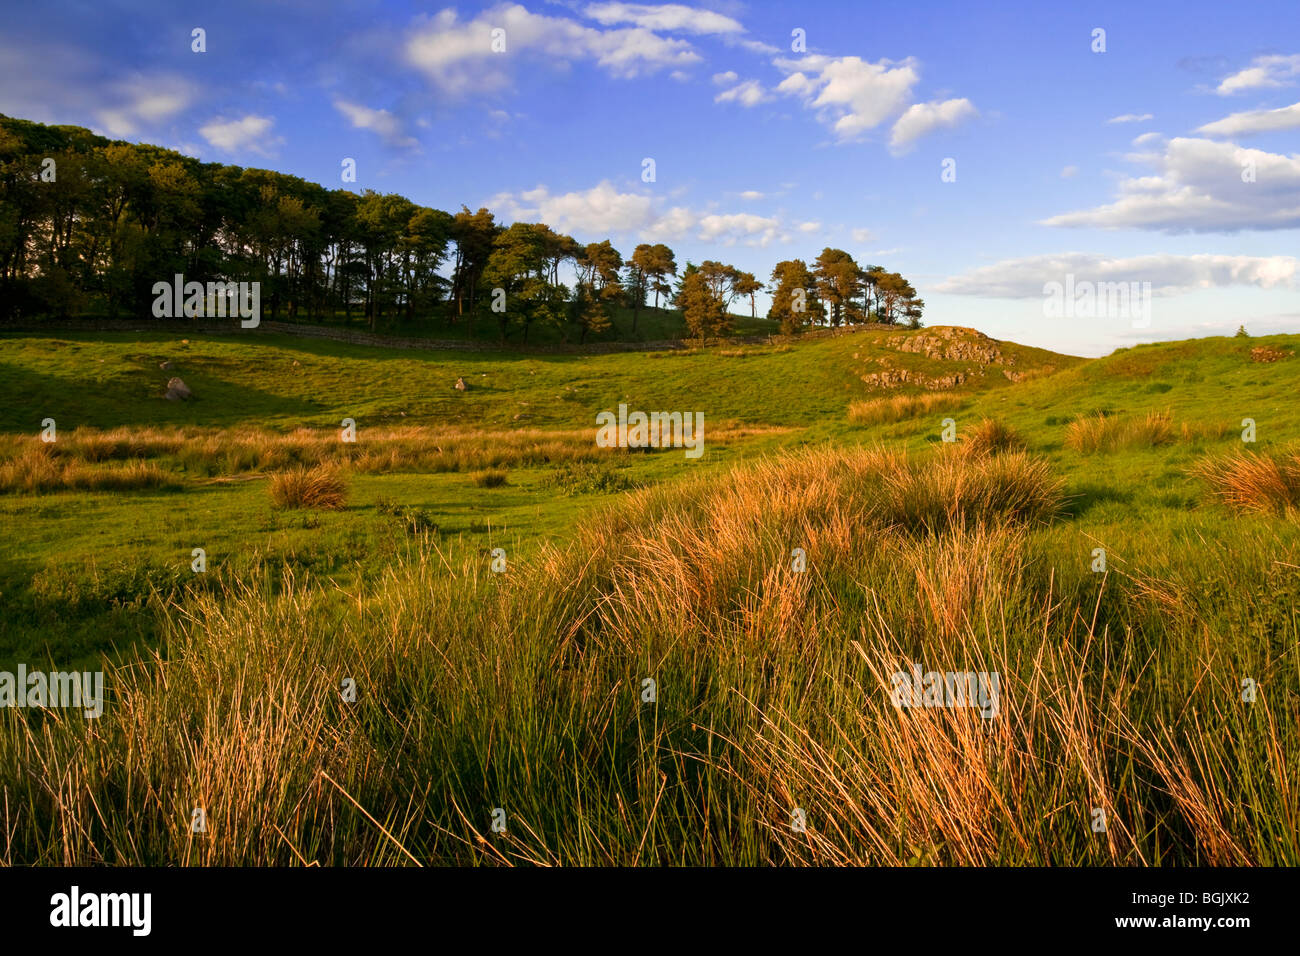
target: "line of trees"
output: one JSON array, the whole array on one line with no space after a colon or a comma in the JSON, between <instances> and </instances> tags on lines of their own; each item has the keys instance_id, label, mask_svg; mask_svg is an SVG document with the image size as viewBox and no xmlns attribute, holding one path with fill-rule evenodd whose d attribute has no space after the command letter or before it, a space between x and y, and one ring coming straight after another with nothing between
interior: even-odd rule
<instances>
[{"instance_id":1,"label":"line of trees","mask_svg":"<svg viewBox=\"0 0 1300 956\"><path fill-rule=\"evenodd\" d=\"M338 316L376 326L382 322L494 322L503 340L542 322L583 339L609 331L617 308L630 309L632 335L649 300L657 310L663 301L681 310L691 337L715 338L730 331L732 303L746 298L755 317L755 294L765 289L753 274L714 260L679 268L672 250L662 243L640 243L626 260L608 239L586 245L541 223L498 224L490 210L447 212L418 205L401 195L327 188L284 173L205 162L159 147L110 141L79 127L46 125L0 116L0 319L44 315L146 315L151 311L154 284L180 274L196 282L259 281L263 313L272 319L317 321ZM826 249L810 269L801 259L779 263L771 276L772 317L789 333L807 326L868 320L918 322L923 304L907 281L874 265L863 270L842 250Z\"/></svg>"},{"instance_id":2,"label":"line of trees","mask_svg":"<svg viewBox=\"0 0 1300 956\"><path fill-rule=\"evenodd\" d=\"M905 323L914 328L919 328L925 304L910 283L900 274L876 265L861 267L846 251L827 247L818 257L811 268L804 260L797 259L778 262L771 275L772 303L769 318L780 320L783 332L796 332L803 326L828 324L832 327L870 321L888 324Z\"/></svg>"}]
</instances>

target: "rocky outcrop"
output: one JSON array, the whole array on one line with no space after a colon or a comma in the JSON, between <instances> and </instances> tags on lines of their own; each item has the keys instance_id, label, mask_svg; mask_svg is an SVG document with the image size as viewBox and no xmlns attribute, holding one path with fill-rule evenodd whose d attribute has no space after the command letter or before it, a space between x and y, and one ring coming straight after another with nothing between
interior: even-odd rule
<instances>
[{"instance_id":1,"label":"rocky outcrop","mask_svg":"<svg viewBox=\"0 0 1300 956\"><path fill-rule=\"evenodd\" d=\"M999 364L1014 364L1014 358L1005 359L996 341L973 329L962 327L938 327L913 335L899 335L886 337L883 344L898 351L924 355L937 360L976 362L982 365Z\"/></svg>"},{"instance_id":2,"label":"rocky outcrop","mask_svg":"<svg viewBox=\"0 0 1300 956\"><path fill-rule=\"evenodd\" d=\"M181 400L187 400L193 397L193 393L179 377L173 377L168 381L165 396L166 399L174 401Z\"/></svg>"}]
</instances>

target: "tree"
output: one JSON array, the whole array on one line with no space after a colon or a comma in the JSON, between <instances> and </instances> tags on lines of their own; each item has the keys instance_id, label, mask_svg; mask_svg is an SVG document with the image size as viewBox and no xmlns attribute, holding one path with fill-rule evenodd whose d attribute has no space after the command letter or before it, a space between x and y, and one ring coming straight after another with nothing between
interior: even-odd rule
<instances>
[{"instance_id":1,"label":"tree","mask_svg":"<svg viewBox=\"0 0 1300 956\"><path fill-rule=\"evenodd\" d=\"M505 292L505 309L497 314L501 337L505 341L512 320L523 328L526 343L530 326L538 320L552 321L558 324L563 315L566 289L550 284L550 243L555 234L542 224L514 223L497 237L483 274L486 285Z\"/></svg>"},{"instance_id":2,"label":"tree","mask_svg":"<svg viewBox=\"0 0 1300 956\"><path fill-rule=\"evenodd\" d=\"M677 299L687 325L690 337L704 340L724 336L729 330L730 320L726 307L726 301L715 276L709 274L717 270L706 269L706 266L718 266L718 263L707 262L696 268L689 264L683 276Z\"/></svg>"},{"instance_id":3,"label":"tree","mask_svg":"<svg viewBox=\"0 0 1300 956\"><path fill-rule=\"evenodd\" d=\"M655 256L655 246L643 243L637 246L625 269L626 285L633 310L632 333L636 333L639 309L643 307L650 282L658 263Z\"/></svg>"},{"instance_id":4,"label":"tree","mask_svg":"<svg viewBox=\"0 0 1300 956\"><path fill-rule=\"evenodd\" d=\"M898 318L901 304L910 298L915 297L915 291L907 281L898 273L887 272L880 276L877 283L877 288L881 297L881 307L883 311L883 321L889 324L895 324Z\"/></svg>"},{"instance_id":5,"label":"tree","mask_svg":"<svg viewBox=\"0 0 1300 956\"><path fill-rule=\"evenodd\" d=\"M924 300L916 297L912 297L907 299L904 305L902 314L907 319L909 327L913 329L918 329L922 327L921 317L924 310L925 304Z\"/></svg>"},{"instance_id":6,"label":"tree","mask_svg":"<svg viewBox=\"0 0 1300 956\"><path fill-rule=\"evenodd\" d=\"M851 256L843 250L827 248L816 258L814 273L820 297L831 307L831 327L838 327L843 321L857 317L857 308L854 302L861 284L859 268Z\"/></svg>"},{"instance_id":7,"label":"tree","mask_svg":"<svg viewBox=\"0 0 1300 956\"><path fill-rule=\"evenodd\" d=\"M456 246L452 282L452 298L456 302L453 318L462 316L468 307L471 311L476 303L480 277L493 250L493 244L500 229L495 222L493 214L483 207L473 214L463 205L461 211L455 214L451 229L451 238Z\"/></svg>"},{"instance_id":8,"label":"tree","mask_svg":"<svg viewBox=\"0 0 1300 956\"><path fill-rule=\"evenodd\" d=\"M756 309L755 296L756 292L762 290L763 286L751 272L736 271L732 279L732 287L738 296L748 296L751 303L751 318L756 318Z\"/></svg>"},{"instance_id":9,"label":"tree","mask_svg":"<svg viewBox=\"0 0 1300 956\"><path fill-rule=\"evenodd\" d=\"M580 328L580 342L585 342L588 333L599 334L609 329L610 321L604 307L590 284L579 282L575 288L574 295L569 307L569 319Z\"/></svg>"},{"instance_id":10,"label":"tree","mask_svg":"<svg viewBox=\"0 0 1300 956\"><path fill-rule=\"evenodd\" d=\"M655 295L655 309L659 308L659 294L668 295L671 291L671 287L666 280L669 275L676 276L678 269L674 254L670 248L662 243L651 246L649 261L646 271L650 279L650 286Z\"/></svg>"},{"instance_id":11,"label":"tree","mask_svg":"<svg viewBox=\"0 0 1300 956\"><path fill-rule=\"evenodd\" d=\"M811 322L817 322L824 318L824 308L817 294L815 278L804 260L795 259L780 262L774 267L771 278L772 304L767 317L780 321L782 334L796 334Z\"/></svg>"}]
</instances>

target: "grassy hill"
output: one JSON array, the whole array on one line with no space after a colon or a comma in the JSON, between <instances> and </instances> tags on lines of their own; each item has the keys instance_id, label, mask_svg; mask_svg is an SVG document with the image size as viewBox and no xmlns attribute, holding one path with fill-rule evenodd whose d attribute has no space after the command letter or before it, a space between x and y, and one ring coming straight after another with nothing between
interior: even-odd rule
<instances>
[{"instance_id":1,"label":"grassy hill","mask_svg":"<svg viewBox=\"0 0 1300 956\"><path fill-rule=\"evenodd\" d=\"M0 779L24 765L77 763L90 795L158 820L146 845L110 822L78 830L76 801L56 809L35 790L10 862L55 859L30 834L66 830L69 858L161 862L294 862L281 841L220 840L194 848L139 787L166 788L183 805L198 786L237 833L288 832L296 852L327 862L397 862L407 857L318 786L324 766L420 859L467 862L1298 863L1296 786L1300 740L1300 462L1299 335L1146 344L1091 361L989 339L968 329L862 330L787 346L725 345L696 351L575 356L371 348L268 334L176 338L160 334L0 335L0 670L18 661L117 666L118 693L148 719L104 718L101 748L172 754L172 764L117 770L69 721L48 740L6 731ZM897 660L1003 675L1007 717L990 725L947 710L902 721L880 691ZM622 402L634 409L705 413L705 456L595 448L595 415ZM342 478L344 508L288 508L271 494L282 474L325 462ZM491 846L478 841L480 808L507 804L529 829ZM372 693L354 717L336 706L338 675L359 676ZM256 761L282 789L239 788L230 762ZM292 720L248 710L260 686L290 702ZM797 804L816 822L814 837L793 837L783 821ZM314 814L343 813L333 828L288 813L309 792ZM651 674L662 690L657 710L641 708L635 690ZM196 394L188 403L162 398L167 378L180 375ZM203 761L166 741L194 736L213 750ZM230 707L194 727L194 710L219 697ZM1242 679L1258 682L1262 704L1243 706ZM58 442L37 440L43 418L57 420ZM1095 807L1109 814L1108 837L1089 827ZM591 842L566 823L579 803ZM357 443L339 440L342 419L356 420ZM194 547L206 549L208 572L190 571ZM805 551L809 573L791 572L792 549ZM491 571L492 549L504 548L509 572ZM169 674L166 694L149 683L155 667ZM545 768L586 767L565 780ZM245 741L219 757L219 740Z\"/></svg>"}]
</instances>

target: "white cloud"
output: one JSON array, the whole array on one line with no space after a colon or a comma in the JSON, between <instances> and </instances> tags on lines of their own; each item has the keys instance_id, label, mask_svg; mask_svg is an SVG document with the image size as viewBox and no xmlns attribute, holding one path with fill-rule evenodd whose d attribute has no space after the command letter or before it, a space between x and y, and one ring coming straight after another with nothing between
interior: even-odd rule
<instances>
[{"instance_id":1,"label":"white cloud","mask_svg":"<svg viewBox=\"0 0 1300 956\"><path fill-rule=\"evenodd\" d=\"M889 148L896 153L904 152L911 148L918 139L939 128L955 126L963 120L979 114L973 104L967 98L956 98L941 102L917 103L908 108L892 126Z\"/></svg>"},{"instance_id":2,"label":"white cloud","mask_svg":"<svg viewBox=\"0 0 1300 956\"><path fill-rule=\"evenodd\" d=\"M851 229L851 236L854 242L861 243L866 243L872 241L876 238L873 232L869 229L860 227Z\"/></svg>"},{"instance_id":3,"label":"white cloud","mask_svg":"<svg viewBox=\"0 0 1300 956\"><path fill-rule=\"evenodd\" d=\"M777 237L781 227L777 219L746 213L734 214L709 214L700 217L697 224L699 230L697 238L703 241L719 242L727 246L733 245L738 241L743 241L748 245L766 246Z\"/></svg>"},{"instance_id":4,"label":"white cloud","mask_svg":"<svg viewBox=\"0 0 1300 956\"><path fill-rule=\"evenodd\" d=\"M209 144L221 150L232 153L245 150L262 155L269 155L272 150L283 142L282 138L269 136L274 122L273 118L250 114L235 120L214 119L199 128L199 132Z\"/></svg>"},{"instance_id":5,"label":"white cloud","mask_svg":"<svg viewBox=\"0 0 1300 956\"><path fill-rule=\"evenodd\" d=\"M418 141L406 133L400 120L387 110L370 108L338 99L334 101L334 107L349 120L354 128L366 129L375 132L390 146L408 149L418 147ZM494 119L498 113L508 120L508 115L499 110L491 114Z\"/></svg>"},{"instance_id":6,"label":"white cloud","mask_svg":"<svg viewBox=\"0 0 1300 956\"><path fill-rule=\"evenodd\" d=\"M807 221L798 224L796 228L800 231L806 233L812 233L820 231L822 228L822 223L818 221Z\"/></svg>"},{"instance_id":7,"label":"white cloud","mask_svg":"<svg viewBox=\"0 0 1300 956\"><path fill-rule=\"evenodd\" d=\"M666 241L692 238L729 246L740 242L747 245L765 246L782 235L783 227L779 219L746 213L697 212L681 205L662 211L650 195L620 192L607 180L590 189L554 195L545 185L514 194L502 193L490 199L486 205L508 220L545 222L559 231L584 238L632 235L651 241Z\"/></svg>"},{"instance_id":8,"label":"white cloud","mask_svg":"<svg viewBox=\"0 0 1300 956\"><path fill-rule=\"evenodd\" d=\"M801 97L806 107L818 113L820 119L831 127L841 141L850 141L902 112L910 101L912 88L919 79L916 62L910 58L897 63L886 59L873 63L856 56L834 58L820 55L810 55L797 59L777 59L774 64L789 75L777 86L777 92Z\"/></svg>"},{"instance_id":9,"label":"white cloud","mask_svg":"<svg viewBox=\"0 0 1300 956\"><path fill-rule=\"evenodd\" d=\"M745 107L754 107L772 98L756 80L750 79L743 82L732 88L719 93L715 98L715 102L736 102Z\"/></svg>"},{"instance_id":10,"label":"white cloud","mask_svg":"<svg viewBox=\"0 0 1300 956\"><path fill-rule=\"evenodd\" d=\"M764 193L754 190L747 190L740 193L740 198L747 200L756 200L764 198Z\"/></svg>"},{"instance_id":11,"label":"white cloud","mask_svg":"<svg viewBox=\"0 0 1300 956\"><path fill-rule=\"evenodd\" d=\"M1229 76L1222 81L1215 91L1220 95L1231 95L1241 91L1264 88L1275 88L1289 85L1286 81L1300 76L1300 54L1290 55L1268 55L1257 57L1252 62L1251 66Z\"/></svg>"},{"instance_id":12,"label":"white cloud","mask_svg":"<svg viewBox=\"0 0 1300 956\"><path fill-rule=\"evenodd\" d=\"M653 201L650 196L633 193L620 193L606 180L591 189L554 195L544 186L519 193L517 197L508 193L499 194L488 202L489 208L500 211L515 221L541 221L562 232L590 235L634 232L645 228L654 221Z\"/></svg>"},{"instance_id":13,"label":"white cloud","mask_svg":"<svg viewBox=\"0 0 1300 956\"><path fill-rule=\"evenodd\" d=\"M918 62L912 58L896 61L884 59L874 63L856 56L836 57L815 54L796 59L778 58L773 64L786 75L775 88L775 92L801 99L806 108L816 113L819 120L831 128L840 142L851 142L891 119L895 121L891 133L890 146L896 152L904 152L921 137L938 128L955 125L964 119L978 114L974 106L967 98L955 98L940 102L912 103L914 87L919 80Z\"/></svg>"},{"instance_id":14,"label":"white cloud","mask_svg":"<svg viewBox=\"0 0 1300 956\"><path fill-rule=\"evenodd\" d=\"M511 84L511 69L522 56L539 55L551 63L566 64L575 60L592 60L616 77L627 78L699 62L701 58L686 40L662 37L642 27L599 30L565 18L534 14L518 4L500 4L462 23L455 10L448 9L420 20L405 45L404 58L448 96L497 91ZM504 30L505 52L493 52L493 29Z\"/></svg>"},{"instance_id":15,"label":"white cloud","mask_svg":"<svg viewBox=\"0 0 1300 956\"><path fill-rule=\"evenodd\" d=\"M1296 128L1300 127L1300 102L1280 109L1244 111L1232 114L1222 119L1201 126L1196 131L1207 135L1231 137Z\"/></svg>"},{"instance_id":16,"label":"white cloud","mask_svg":"<svg viewBox=\"0 0 1300 956\"><path fill-rule=\"evenodd\" d=\"M1145 122L1154 118L1153 114L1147 113L1142 114L1124 114L1109 118L1106 122L1110 124L1117 124L1141 122Z\"/></svg>"},{"instance_id":17,"label":"white cloud","mask_svg":"<svg viewBox=\"0 0 1300 956\"><path fill-rule=\"evenodd\" d=\"M1065 282L1067 276L1074 276L1076 282L1150 282L1154 294L1169 295L1199 289L1232 286L1252 286L1260 288L1296 288L1300 270L1300 259L1287 256L1258 257L1208 254L1194 255L1159 254L1124 258L1115 258L1091 253L1069 252L1003 260L945 280L937 286L937 291L952 294L999 298L1041 298L1047 282Z\"/></svg>"},{"instance_id":18,"label":"white cloud","mask_svg":"<svg viewBox=\"0 0 1300 956\"><path fill-rule=\"evenodd\" d=\"M1066 179L1072 178L1077 175L1079 171L1079 167L1072 165L1067 165L1061 170L1060 175L1061 178Z\"/></svg>"},{"instance_id":19,"label":"white cloud","mask_svg":"<svg viewBox=\"0 0 1300 956\"><path fill-rule=\"evenodd\" d=\"M1284 229L1300 227L1300 154L1286 156L1199 138L1175 138L1164 144L1164 152L1130 158L1155 166L1154 174L1124 179L1119 183L1119 197L1111 204L1052 217L1043 221L1046 225L1110 228L1135 228L1173 232L1238 231L1244 229ZM1243 170L1253 163L1254 182L1243 181Z\"/></svg>"},{"instance_id":20,"label":"white cloud","mask_svg":"<svg viewBox=\"0 0 1300 956\"><path fill-rule=\"evenodd\" d=\"M716 12L696 9L680 4L655 5L617 2L606 2L588 5L583 12L586 16L606 26L625 23L649 30L698 34L727 34L742 33L746 30L738 21Z\"/></svg>"},{"instance_id":21,"label":"white cloud","mask_svg":"<svg viewBox=\"0 0 1300 956\"><path fill-rule=\"evenodd\" d=\"M728 71L716 73L711 77L714 84L721 85L726 85L734 83L740 78L735 71Z\"/></svg>"}]
</instances>

